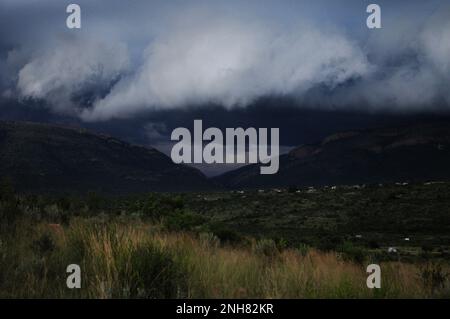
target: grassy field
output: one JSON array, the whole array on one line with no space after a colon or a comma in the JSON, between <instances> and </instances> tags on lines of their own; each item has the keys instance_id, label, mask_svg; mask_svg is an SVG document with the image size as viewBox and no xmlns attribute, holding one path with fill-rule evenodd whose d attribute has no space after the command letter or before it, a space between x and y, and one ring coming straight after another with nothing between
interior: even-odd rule
<instances>
[{"instance_id":1,"label":"grassy field","mask_svg":"<svg viewBox=\"0 0 450 319\"><path fill-rule=\"evenodd\" d=\"M39 298L260 298L406 298L450 297L450 286L444 274L450 270L448 265L443 266L437 263L420 263L382 262L382 288L371 290L366 287L365 264L346 260L342 254L335 252L320 252L315 249L278 249L273 242L266 240L254 241L238 247L221 244L218 238L209 233L202 233L197 236L180 232L172 233L161 230L161 225L148 224L137 221L106 221L76 218L66 228L44 223L32 224L24 222L17 226L15 238L2 238L0 265L1 269L0 286L0 297ZM82 288L71 290L66 287L66 266L73 263L79 264L82 270ZM444 276L440 279L435 276Z\"/></svg>"},{"instance_id":2,"label":"grassy field","mask_svg":"<svg viewBox=\"0 0 450 319\"><path fill-rule=\"evenodd\" d=\"M421 184L360 187L207 193L197 194L153 194L113 199L91 194L86 197L50 197L15 194L9 187L3 186L0 192L0 298L41 298L450 298L449 225L449 184ZM372 263L380 264L382 271L382 288L370 290L366 285L366 266ZM66 267L70 264L79 264L82 272L82 289L66 288ZM387 247L395 246L397 253L387 253Z\"/></svg>"}]
</instances>

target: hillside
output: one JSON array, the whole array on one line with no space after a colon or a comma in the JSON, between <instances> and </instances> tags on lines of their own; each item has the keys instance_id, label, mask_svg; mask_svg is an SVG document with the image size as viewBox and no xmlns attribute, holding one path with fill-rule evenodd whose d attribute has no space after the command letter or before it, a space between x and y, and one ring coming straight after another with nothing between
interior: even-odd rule
<instances>
[{"instance_id":1,"label":"hillside","mask_svg":"<svg viewBox=\"0 0 450 319\"><path fill-rule=\"evenodd\" d=\"M214 179L219 183L231 188L256 188L298 186L311 186L408 181L450 180L450 123L442 122L391 128L387 128L364 131L341 132L328 137L319 143L297 147L288 154L280 156L280 169L277 175L259 175L259 165L250 165L224 174Z\"/></svg>"},{"instance_id":2,"label":"hillside","mask_svg":"<svg viewBox=\"0 0 450 319\"><path fill-rule=\"evenodd\" d=\"M68 192L83 193L91 191L116 194L127 193L140 193L150 191L186 191L211 189L211 184L199 170L182 165L175 165L169 157L154 149L130 144L108 136L94 134L82 129L73 129L51 125L23 122L0 122L0 175L10 180L18 191L43 193L50 192Z\"/></svg>"}]
</instances>

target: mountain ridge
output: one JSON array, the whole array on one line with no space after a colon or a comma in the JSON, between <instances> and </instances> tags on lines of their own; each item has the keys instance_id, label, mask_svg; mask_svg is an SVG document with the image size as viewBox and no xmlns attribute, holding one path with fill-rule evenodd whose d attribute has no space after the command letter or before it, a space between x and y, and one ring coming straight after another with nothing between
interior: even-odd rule
<instances>
[{"instance_id":1,"label":"mountain ridge","mask_svg":"<svg viewBox=\"0 0 450 319\"><path fill-rule=\"evenodd\" d=\"M280 171L274 175L260 175L259 164L248 165L209 179L200 171L190 166L174 164L168 156L151 147L128 143L106 134L95 133L83 128L31 122L0 121L0 173L2 178L10 179L18 191L37 193L54 193L69 192L82 193L93 191L101 193L118 194L154 192L210 191L220 189L250 189L297 186L316 186L411 181L450 180L450 123L446 121L363 130L342 131L330 135L315 143L305 144L294 148L288 153L280 156Z\"/></svg>"},{"instance_id":2,"label":"mountain ridge","mask_svg":"<svg viewBox=\"0 0 450 319\"><path fill-rule=\"evenodd\" d=\"M233 171L225 173L214 178L216 182L229 188L256 188L302 186L317 186L350 184L395 182L400 180L405 181L422 181L439 179L450 180L450 169L446 163L450 163L450 122L439 122L418 124L363 130L342 131L328 136L316 143L306 144L296 147L286 154L280 156L280 169L277 175L259 175L259 164L245 166Z\"/></svg>"},{"instance_id":3,"label":"mountain ridge","mask_svg":"<svg viewBox=\"0 0 450 319\"><path fill-rule=\"evenodd\" d=\"M120 193L137 193L153 191L179 191L208 190L214 188L213 184L197 169L183 165L174 164L169 157L154 148L131 144L105 134L97 134L83 128L74 128L65 126L30 122L0 121L0 176L11 180L15 188L24 192L77 192L84 193L90 191L115 194Z\"/></svg>"}]
</instances>

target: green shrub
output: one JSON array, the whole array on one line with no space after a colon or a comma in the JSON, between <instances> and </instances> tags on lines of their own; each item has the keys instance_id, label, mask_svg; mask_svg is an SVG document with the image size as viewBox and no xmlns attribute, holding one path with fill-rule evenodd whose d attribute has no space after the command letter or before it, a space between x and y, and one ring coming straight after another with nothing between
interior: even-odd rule
<instances>
[{"instance_id":1,"label":"green shrub","mask_svg":"<svg viewBox=\"0 0 450 319\"><path fill-rule=\"evenodd\" d=\"M88 192L87 197L87 203L88 207L92 210L97 210L101 208L104 204L104 200L100 195L95 192Z\"/></svg>"},{"instance_id":2,"label":"green shrub","mask_svg":"<svg viewBox=\"0 0 450 319\"><path fill-rule=\"evenodd\" d=\"M242 238L239 233L226 227L227 226L217 225L212 225L214 226L210 227L213 233L219 238L221 242L231 244L235 244L241 242Z\"/></svg>"},{"instance_id":3,"label":"green shrub","mask_svg":"<svg viewBox=\"0 0 450 319\"><path fill-rule=\"evenodd\" d=\"M157 220L168 215L170 215L183 210L185 206L183 198L180 196L171 196L154 194L150 194L148 197L141 201L138 201L134 204L136 209L141 212L142 215L149 218Z\"/></svg>"},{"instance_id":4,"label":"green shrub","mask_svg":"<svg viewBox=\"0 0 450 319\"><path fill-rule=\"evenodd\" d=\"M444 271L442 265L439 263L433 263L429 263L420 269L419 276L423 283L425 287L429 289L432 294L437 290L445 287L446 282L450 275L450 274Z\"/></svg>"},{"instance_id":5,"label":"green shrub","mask_svg":"<svg viewBox=\"0 0 450 319\"><path fill-rule=\"evenodd\" d=\"M196 226L202 225L205 221L205 218L200 215L192 213L180 211L176 211L173 213L167 215L164 219L164 223L168 230L172 231L191 230Z\"/></svg>"},{"instance_id":6,"label":"green shrub","mask_svg":"<svg viewBox=\"0 0 450 319\"><path fill-rule=\"evenodd\" d=\"M130 259L131 267L131 276L123 273L130 280L129 291L131 298L176 298L183 297L186 285L186 273L184 268L181 264L176 262L170 254L151 244L147 244L139 247L133 251ZM126 271L126 269L121 270Z\"/></svg>"},{"instance_id":7,"label":"green shrub","mask_svg":"<svg viewBox=\"0 0 450 319\"><path fill-rule=\"evenodd\" d=\"M283 238L279 237L277 238L274 239L274 240L279 251L281 251L287 248L289 244L287 240Z\"/></svg>"},{"instance_id":8,"label":"green shrub","mask_svg":"<svg viewBox=\"0 0 450 319\"><path fill-rule=\"evenodd\" d=\"M344 260L354 262L358 264L363 264L366 258L366 255L364 250L362 247L356 246L353 243L346 241L339 247L339 252L341 252Z\"/></svg>"}]
</instances>

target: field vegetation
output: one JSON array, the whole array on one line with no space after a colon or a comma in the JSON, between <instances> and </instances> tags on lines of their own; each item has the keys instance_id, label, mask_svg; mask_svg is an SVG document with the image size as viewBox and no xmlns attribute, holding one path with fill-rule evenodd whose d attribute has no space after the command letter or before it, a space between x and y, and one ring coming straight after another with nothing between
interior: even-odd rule
<instances>
[{"instance_id":1,"label":"field vegetation","mask_svg":"<svg viewBox=\"0 0 450 319\"><path fill-rule=\"evenodd\" d=\"M86 196L51 196L15 194L11 187L3 183L0 194L0 298L41 298L450 298L450 266L448 256L449 221L448 184L397 185L369 187L273 190L269 191L167 194L151 194L113 199L93 194ZM370 290L366 285L366 266L372 263L380 263L382 271L382 288ZM66 285L66 266L77 263L82 269L82 289L68 289ZM396 253L387 252L395 246Z\"/></svg>"}]
</instances>

